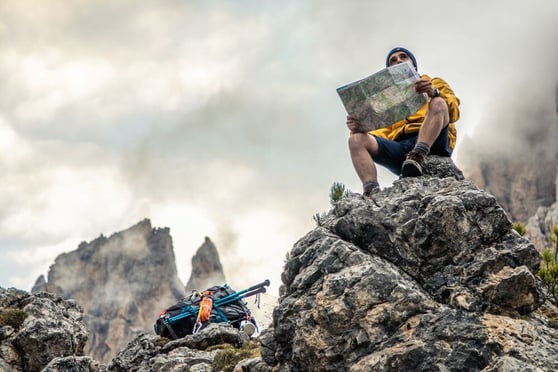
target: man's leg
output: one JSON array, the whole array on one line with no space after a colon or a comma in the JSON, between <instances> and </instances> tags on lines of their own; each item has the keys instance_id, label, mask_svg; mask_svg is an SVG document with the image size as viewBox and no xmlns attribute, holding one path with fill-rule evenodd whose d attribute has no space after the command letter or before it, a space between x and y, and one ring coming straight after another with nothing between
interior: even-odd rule
<instances>
[{"instance_id":1,"label":"man's leg","mask_svg":"<svg viewBox=\"0 0 558 372\"><path fill-rule=\"evenodd\" d=\"M436 97L430 101L427 114L423 123L419 131L417 142L414 149L407 155L407 158L403 164L401 171L403 177L412 177L422 175L426 157L430 151L430 148L442 131L449 123L449 116L448 107L445 101L441 97Z\"/></svg>"},{"instance_id":2,"label":"man's leg","mask_svg":"<svg viewBox=\"0 0 558 372\"><path fill-rule=\"evenodd\" d=\"M379 184L377 180L377 169L372 157L378 153L378 144L374 136L370 135L367 133L351 133L349 137L349 148L352 162L356 172L363 184L364 195L368 196L379 190Z\"/></svg>"}]
</instances>

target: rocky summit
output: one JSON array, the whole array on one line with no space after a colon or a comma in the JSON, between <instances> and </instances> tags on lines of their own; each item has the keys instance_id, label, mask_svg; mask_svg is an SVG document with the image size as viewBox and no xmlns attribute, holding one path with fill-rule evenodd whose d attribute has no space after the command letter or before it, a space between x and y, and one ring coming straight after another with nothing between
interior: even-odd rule
<instances>
[{"instance_id":1,"label":"rocky summit","mask_svg":"<svg viewBox=\"0 0 558 372\"><path fill-rule=\"evenodd\" d=\"M533 244L512 229L512 223L495 198L466 180L450 159L431 156L423 177L401 179L369 199L356 194L338 200L329 213L318 219L319 225L296 243L287 258L282 278L281 297L273 315L273 328L262 336L262 357L280 371L558 371L558 330L555 322L557 311L546 299L541 282L536 276L541 258Z\"/></svg>"}]
</instances>

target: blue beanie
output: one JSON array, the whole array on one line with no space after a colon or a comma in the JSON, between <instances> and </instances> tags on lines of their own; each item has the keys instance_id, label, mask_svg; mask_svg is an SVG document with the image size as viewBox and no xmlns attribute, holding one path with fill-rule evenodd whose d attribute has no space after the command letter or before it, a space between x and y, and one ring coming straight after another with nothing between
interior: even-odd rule
<instances>
[{"instance_id":1,"label":"blue beanie","mask_svg":"<svg viewBox=\"0 0 558 372\"><path fill-rule=\"evenodd\" d=\"M386 67L389 67L389 60L390 56L396 52L403 52L408 55L412 62L416 70L417 68L417 64L415 56L407 49L402 47L396 47L389 51L388 55L387 53L386 62Z\"/></svg>"}]
</instances>

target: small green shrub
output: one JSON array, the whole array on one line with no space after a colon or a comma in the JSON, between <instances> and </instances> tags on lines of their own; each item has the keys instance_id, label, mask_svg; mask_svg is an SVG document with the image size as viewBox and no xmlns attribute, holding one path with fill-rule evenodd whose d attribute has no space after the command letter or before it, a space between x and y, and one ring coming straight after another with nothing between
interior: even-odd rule
<instances>
[{"instance_id":1,"label":"small green shrub","mask_svg":"<svg viewBox=\"0 0 558 372\"><path fill-rule=\"evenodd\" d=\"M334 182L331 187L329 196L330 198L330 203L333 205L337 202L343 198L347 197L350 193L350 191L346 188L344 184L339 182Z\"/></svg>"},{"instance_id":2,"label":"small green shrub","mask_svg":"<svg viewBox=\"0 0 558 372\"><path fill-rule=\"evenodd\" d=\"M338 182L334 182L331 187L329 195L330 203L333 207L339 201L344 198L350 196L351 193L349 189L347 189L343 183ZM316 213L313 217L314 223L315 221L316 226L322 226L328 214L326 211L321 213Z\"/></svg>"},{"instance_id":3,"label":"small green shrub","mask_svg":"<svg viewBox=\"0 0 558 372\"><path fill-rule=\"evenodd\" d=\"M512 224L512 228L517 232L520 234L518 235L524 236L526 232L526 228L524 224L520 222L516 222Z\"/></svg>"},{"instance_id":4,"label":"small green shrub","mask_svg":"<svg viewBox=\"0 0 558 372\"><path fill-rule=\"evenodd\" d=\"M553 297L554 303L558 305L558 225L554 225L550 239L554 248L545 248L542 253L542 259L541 266L538 273L547 289Z\"/></svg>"},{"instance_id":5,"label":"small green shrub","mask_svg":"<svg viewBox=\"0 0 558 372\"><path fill-rule=\"evenodd\" d=\"M24 310L18 309L11 309L0 309L0 326L9 325L15 329L19 329L21 325L28 315Z\"/></svg>"},{"instance_id":6,"label":"small green shrub","mask_svg":"<svg viewBox=\"0 0 558 372\"><path fill-rule=\"evenodd\" d=\"M171 340L165 337L159 337L155 342L156 346L161 347L162 347L167 344L167 343L171 341Z\"/></svg>"},{"instance_id":7,"label":"small green shrub","mask_svg":"<svg viewBox=\"0 0 558 372\"><path fill-rule=\"evenodd\" d=\"M240 348L236 348L233 346L228 344L224 345L220 345L220 350L216 354L211 365L213 370L228 372L232 372L237 363L245 359L255 358L261 356L259 343L253 340L246 343Z\"/></svg>"}]
</instances>

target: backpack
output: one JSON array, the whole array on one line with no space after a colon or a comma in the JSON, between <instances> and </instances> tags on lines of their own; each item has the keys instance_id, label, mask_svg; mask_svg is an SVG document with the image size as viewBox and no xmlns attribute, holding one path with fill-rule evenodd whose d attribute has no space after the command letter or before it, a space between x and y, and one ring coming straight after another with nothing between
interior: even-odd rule
<instances>
[{"instance_id":1,"label":"backpack","mask_svg":"<svg viewBox=\"0 0 558 372\"><path fill-rule=\"evenodd\" d=\"M243 298L266 291L263 285L269 285L269 280L243 291L237 292L227 285L211 287L202 292L194 291L190 296L162 311L154 326L155 334L171 339L181 338L187 335L196 333L212 322L216 323L225 322L240 330L250 323L246 330L250 335L257 330L257 324Z\"/></svg>"}]
</instances>

